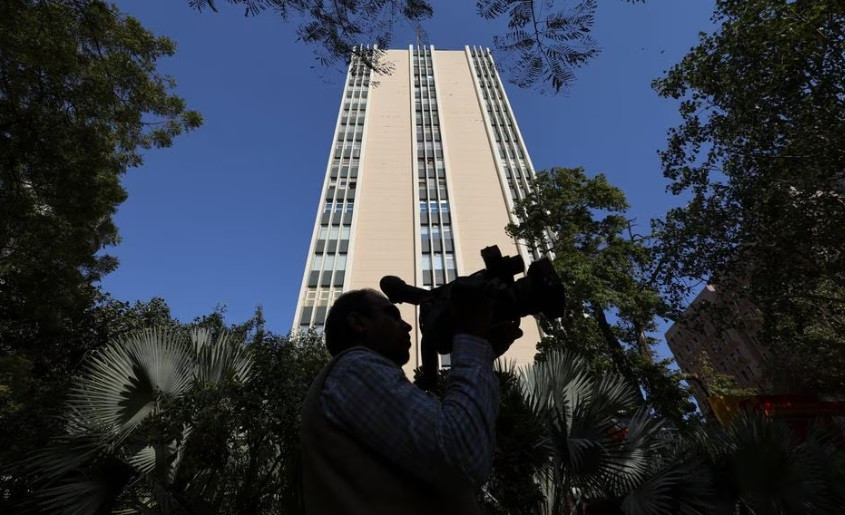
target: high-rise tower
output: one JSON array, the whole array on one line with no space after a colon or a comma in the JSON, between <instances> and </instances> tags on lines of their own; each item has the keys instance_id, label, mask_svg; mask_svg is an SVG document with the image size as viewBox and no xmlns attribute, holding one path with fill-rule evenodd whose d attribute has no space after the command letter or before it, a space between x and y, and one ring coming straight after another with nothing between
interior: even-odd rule
<instances>
[{"instance_id":1,"label":"high-rise tower","mask_svg":"<svg viewBox=\"0 0 845 515\"><path fill-rule=\"evenodd\" d=\"M525 196L533 168L489 50L466 47L461 51L434 50L433 46L386 51L382 57L392 68L390 75L374 75L356 59L351 62L340 107L317 216L294 319L294 329L322 326L331 303L344 291L361 288L376 288L383 275L395 275L416 286L431 288L483 268L480 249L497 244L504 255L521 254L527 265L533 257L506 234L504 228L512 219L513 201ZM505 356L524 364L532 361L540 334L536 323L530 316L522 321L523 336ZM405 304L399 306L405 320L414 324L410 369L420 365L416 307Z\"/></svg>"}]
</instances>

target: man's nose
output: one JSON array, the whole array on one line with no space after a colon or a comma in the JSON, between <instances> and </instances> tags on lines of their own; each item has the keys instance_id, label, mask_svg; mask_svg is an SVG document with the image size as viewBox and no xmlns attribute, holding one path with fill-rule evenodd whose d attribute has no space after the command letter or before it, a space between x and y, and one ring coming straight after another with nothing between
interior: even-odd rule
<instances>
[{"instance_id":1,"label":"man's nose","mask_svg":"<svg viewBox=\"0 0 845 515\"><path fill-rule=\"evenodd\" d=\"M405 321L403 319L402 322L404 324L406 333L407 332L410 332L412 328L412 326Z\"/></svg>"}]
</instances>

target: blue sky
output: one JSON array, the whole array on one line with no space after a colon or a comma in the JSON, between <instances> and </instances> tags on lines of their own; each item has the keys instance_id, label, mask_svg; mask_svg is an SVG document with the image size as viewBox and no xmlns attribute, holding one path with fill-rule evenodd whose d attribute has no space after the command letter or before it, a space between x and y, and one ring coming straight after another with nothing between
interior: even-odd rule
<instances>
[{"instance_id":1,"label":"blue sky","mask_svg":"<svg viewBox=\"0 0 845 515\"><path fill-rule=\"evenodd\" d=\"M296 41L295 25L284 22L272 13L246 18L241 10L219 4L220 13L191 11L186 0L120 0L115 3L156 34L165 35L177 42L177 55L162 61L159 69L177 79L177 93L205 117L205 126L176 140L173 148L147 151L143 166L128 171L123 181L129 196L115 217L123 242L107 251L120 259L120 267L104 279L103 288L119 300L132 301L164 297L176 317L186 322L224 303L230 323L248 320L257 304L263 306L270 330L285 334L290 329L329 152L344 79L342 71L317 69L312 48ZM679 122L676 102L657 97L649 84L675 63L696 43L698 31L710 31L713 0L654 0L634 5L618 0L601 0L593 33L603 52L579 72L569 95L547 96L505 85L535 168L584 166L589 174L603 173L627 194L634 215L646 230L650 218L659 216L679 201L666 192L656 152L665 145L667 129ZM436 16L425 24L430 43L441 49L461 49L465 44L491 46L496 26L476 16L474 1L432 1ZM416 40L412 27L401 26L394 37L393 48L405 48Z\"/></svg>"}]
</instances>

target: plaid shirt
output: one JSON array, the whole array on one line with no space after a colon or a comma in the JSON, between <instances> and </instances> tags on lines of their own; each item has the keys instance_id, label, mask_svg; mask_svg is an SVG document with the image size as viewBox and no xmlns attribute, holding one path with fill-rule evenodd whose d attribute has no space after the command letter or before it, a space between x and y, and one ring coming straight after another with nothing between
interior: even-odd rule
<instances>
[{"instance_id":1,"label":"plaid shirt","mask_svg":"<svg viewBox=\"0 0 845 515\"><path fill-rule=\"evenodd\" d=\"M348 432L370 449L410 473L434 484L447 485L465 484L476 485L483 483L491 472L494 446L494 427L499 401L498 381L491 367L495 357L489 344L484 340L460 333L454 338L450 379L443 402L423 391L409 381L400 367L378 353L364 349L351 351L340 358L326 378L321 396L322 407L328 419Z\"/></svg>"}]
</instances>

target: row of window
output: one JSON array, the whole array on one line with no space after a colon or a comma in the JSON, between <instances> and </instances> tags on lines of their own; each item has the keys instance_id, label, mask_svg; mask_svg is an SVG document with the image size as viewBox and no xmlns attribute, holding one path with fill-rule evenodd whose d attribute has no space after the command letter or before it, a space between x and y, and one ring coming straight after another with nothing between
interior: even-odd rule
<instances>
[{"instance_id":1,"label":"row of window","mask_svg":"<svg viewBox=\"0 0 845 515\"><path fill-rule=\"evenodd\" d=\"M434 99L436 98L436 91L433 86L428 86L430 87L424 88L415 87L414 91L414 95L415 99L425 99L429 98Z\"/></svg>"},{"instance_id":2,"label":"row of window","mask_svg":"<svg viewBox=\"0 0 845 515\"><path fill-rule=\"evenodd\" d=\"M340 213L345 211L347 213L352 213L354 208L354 202L345 202L347 203L339 202L335 203L330 201L326 201L324 208L324 213L329 213L333 211L336 213Z\"/></svg>"},{"instance_id":3,"label":"row of window","mask_svg":"<svg viewBox=\"0 0 845 515\"><path fill-rule=\"evenodd\" d=\"M351 226L329 226L321 225L318 235L319 240L347 240L350 238Z\"/></svg>"},{"instance_id":4,"label":"row of window","mask_svg":"<svg viewBox=\"0 0 845 515\"><path fill-rule=\"evenodd\" d=\"M430 226L424 225L420 227L421 238L423 241L432 240L440 240L441 238L445 241L452 241L452 231L451 226L446 225L444 226L434 225Z\"/></svg>"},{"instance_id":5,"label":"row of window","mask_svg":"<svg viewBox=\"0 0 845 515\"><path fill-rule=\"evenodd\" d=\"M442 157L442 143L439 141L430 141L426 142L418 142L417 149L418 155L429 154L435 153L435 157Z\"/></svg>"},{"instance_id":6,"label":"row of window","mask_svg":"<svg viewBox=\"0 0 845 515\"><path fill-rule=\"evenodd\" d=\"M420 202L420 213L423 214L429 214L427 213L435 214L439 212L444 213L450 213L448 200L442 200L440 201Z\"/></svg>"},{"instance_id":7,"label":"row of window","mask_svg":"<svg viewBox=\"0 0 845 515\"><path fill-rule=\"evenodd\" d=\"M328 271L345 271L347 260L347 254L344 253L340 254L315 254L312 259L311 268L312 272L321 270Z\"/></svg>"},{"instance_id":8,"label":"row of window","mask_svg":"<svg viewBox=\"0 0 845 515\"><path fill-rule=\"evenodd\" d=\"M423 271L438 270L453 270L456 268L454 254L453 252L435 252L431 253L426 253L422 254L421 267Z\"/></svg>"},{"instance_id":9,"label":"row of window","mask_svg":"<svg viewBox=\"0 0 845 515\"><path fill-rule=\"evenodd\" d=\"M346 111L341 117L341 131L346 130L351 126L356 125L363 126L365 121L365 115L363 112L357 115L350 115Z\"/></svg>"},{"instance_id":10,"label":"row of window","mask_svg":"<svg viewBox=\"0 0 845 515\"><path fill-rule=\"evenodd\" d=\"M347 88L346 98L353 99L351 98L362 99L367 99L368 95L368 89L360 88Z\"/></svg>"},{"instance_id":11,"label":"row of window","mask_svg":"<svg viewBox=\"0 0 845 515\"><path fill-rule=\"evenodd\" d=\"M439 127L427 127L425 131L422 124L417 124L416 129L417 141L420 142L425 140L441 141L441 135Z\"/></svg>"},{"instance_id":12,"label":"row of window","mask_svg":"<svg viewBox=\"0 0 845 515\"><path fill-rule=\"evenodd\" d=\"M358 160L356 157L350 164L350 159L344 159L342 160L338 159L334 160L331 169L331 178L336 178L339 176L343 178L349 177L356 178L358 171Z\"/></svg>"},{"instance_id":13,"label":"row of window","mask_svg":"<svg viewBox=\"0 0 845 515\"><path fill-rule=\"evenodd\" d=\"M358 142L362 141L363 133L363 127L352 128L352 127L349 128L341 127L338 132L337 142L341 142L345 140L349 142L353 140Z\"/></svg>"}]
</instances>

